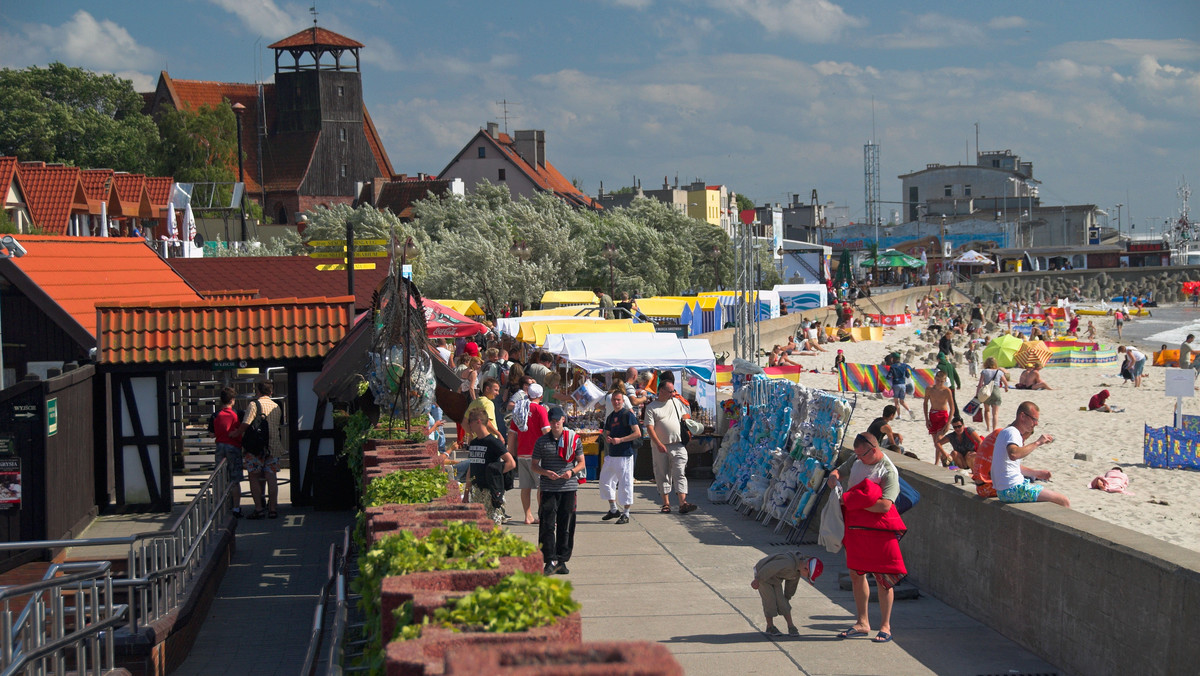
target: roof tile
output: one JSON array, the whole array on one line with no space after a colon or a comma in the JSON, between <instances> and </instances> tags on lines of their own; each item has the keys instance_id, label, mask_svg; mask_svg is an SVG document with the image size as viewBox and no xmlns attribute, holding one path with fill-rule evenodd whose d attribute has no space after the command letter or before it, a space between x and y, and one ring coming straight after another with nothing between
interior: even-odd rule
<instances>
[{"instance_id":1,"label":"roof tile","mask_svg":"<svg viewBox=\"0 0 1200 676\"><path fill-rule=\"evenodd\" d=\"M270 45L268 49L280 49L310 47L314 46L325 47L356 48L363 48L363 44L327 29L316 26L312 26Z\"/></svg>"},{"instance_id":2,"label":"roof tile","mask_svg":"<svg viewBox=\"0 0 1200 676\"><path fill-rule=\"evenodd\" d=\"M321 358L345 336L352 323L351 296L340 296L268 301L178 301L138 305L126 302L103 302L96 305L100 323L100 362L109 364L182 363L239 360L272 360L298 358Z\"/></svg>"},{"instance_id":3,"label":"roof tile","mask_svg":"<svg viewBox=\"0 0 1200 676\"><path fill-rule=\"evenodd\" d=\"M176 258L168 259L167 263L194 288L202 294L230 293L229 288L253 289L260 299L281 299L340 295L346 292L347 278L344 272L322 271L316 269L316 265L326 259L312 259L302 256L292 257L248 257ZM387 275L387 259L367 259L378 261L375 270L355 270L356 308L361 311L370 307L373 294Z\"/></svg>"},{"instance_id":4,"label":"roof tile","mask_svg":"<svg viewBox=\"0 0 1200 676\"><path fill-rule=\"evenodd\" d=\"M21 162L17 167L31 219L35 225L52 234L66 234L69 218L72 213L87 213L89 209L86 195L80 181L80 171L79 167L47 166L43 163Z\"/></svg>"}]
</instances>

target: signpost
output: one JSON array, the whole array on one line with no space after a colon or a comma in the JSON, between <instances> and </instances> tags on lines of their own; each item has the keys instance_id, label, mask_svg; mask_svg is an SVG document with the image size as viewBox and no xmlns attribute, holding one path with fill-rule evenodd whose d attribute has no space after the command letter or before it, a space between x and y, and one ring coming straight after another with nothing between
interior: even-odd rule
<instances>
[{"instance_id":1,"label":"signpost","mask_svg":"<svg viewBox=\"0 0 1200 676\"><path fill-rule=\"evenodd\" d=\"M58 422L57 397L46 400L46 407L47 436L52 436L56 434L58 430Z\"/></svg>"},{"instance_id":2,"label":"signpost","mask_svg":"<svg viewBox=\"0 0 1200 676\"><path fill-rule=\"evenodd\" d=\"M1165 373L1165 396L1177 398L1175 413L1175 427L1182 429L1183 425L1182 419L1183 397L1194 397L1195 387L1195 371L1190 368L1166 368Z\"/></svg>"},{"instance_id":3,"label":"signpost","mask_svg":"<svg viewBox=\"0 0 1200 676\"><path fill-rule=\"evenodd\" d=\"M314 240L307 243L307 246L335 250L331 251L311 251L308 256L314 259L340 259L339 263L321 263L315 267L322 271L338 271L343 270L347 271L348 294L354 296L354 270L376 269L375 262L363 263L356 263L354 258L386 258L390 254L386 251L370 250L361 250L360 247L380 247L388 245L388 239L379 239L355 240L351 225L347 223L347 238L343 240Z\"/></svg>"}]
</instances>

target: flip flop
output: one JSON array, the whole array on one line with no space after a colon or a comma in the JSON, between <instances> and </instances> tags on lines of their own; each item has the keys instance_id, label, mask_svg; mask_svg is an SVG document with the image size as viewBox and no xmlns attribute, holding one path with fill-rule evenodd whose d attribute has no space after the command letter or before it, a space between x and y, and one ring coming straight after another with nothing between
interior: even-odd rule
<instances>
[{"instance_id":1,"label":"flip flop","mask_svg":"<svg viewBox=\"0 0 1200 676\"><path fill-rule=\"evenodd\" d=\"M853 628L851 628L837 634L840 639L846 639L869 635L867 631L858 630Z\"/></svg>"},{"instance_id":2,"label":"flip flop","mask_svg":"<svg viewBox=\"0 0 1200 676\"><path fill-rule=\"evenodd\" d=\"M877 636L872 639L872 642L877 643L884 643L892 641L892 636L889 632L880 631Z\"/></svg>"}]
</instances>

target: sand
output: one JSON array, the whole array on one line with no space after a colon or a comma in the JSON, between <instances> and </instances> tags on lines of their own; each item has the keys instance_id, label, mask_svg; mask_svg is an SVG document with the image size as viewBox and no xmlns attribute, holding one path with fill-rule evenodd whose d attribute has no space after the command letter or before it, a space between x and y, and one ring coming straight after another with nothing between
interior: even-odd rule
<instances>
[{"instance_id":1,"label":"sand","mask_svg":"<svg viewBox=\"0 0 1200 676\"><path fill-rule=\"evenodd\" d=\"M1034 451L1024 462L1027 467L1050 470L1053 478L1044 485L1067 496L1076 511L1200 552L1200 507L1197 503L1198 472L1147 468L1143 462L1143 425L1158 427L1172 423L1175 400L1163 396L1164 369L1148 365L1141 389L1123 383L1116 366L1103 367L1043 369L1044 378L1055 390L1046 391L1012 391L1002 394L999 419L1004 426L1011 422L1021 401L1035 401L1041 412L1037 433L1053 434L1055 441ZM886 329L884 341L826 345L830 352L798 359L807 368L819 368L823 372L801 374L801 384L837 390L837 377L830 372L837 347L844 350L848 362L879 364L889 351L898 350L903 354L919 346L910 366L928 369L935 364L925 358L936 353L936 343L929 343L914 335L914 328ZM931 463L936 453L922 421L922 400L909 396L908 403L918 417L912 422L902 410L892 428L904 436L904 448ZM864 430L891 400L872 394L860 394L850 429L852 435ZM1108 493L1088 488L1091 480L1118 465L1130 476L1129 494ZM1110 404L1126 408L1124 413L1103 413L1078 410L1103 388L1111 391ZM965 361L957 364L966 394L957 398L961 407L973 395L977 377L971 379ZM1185 400L1184 413L1200 414L1200 399ZM1102 337L1100 343L1116 346L1115 331ZM1110 320L1095 322L1103 334L1112 330ZM1012 383L1020 376L1020 367L1007 369ZM1075 453L1090 453L1090 460L1075 460ZM1137 345L1149 356L1153 351L1150 345ZM983 436L982 424L968 421ZM954 350L961 354L961 337ZM953 472L946 469L948 481Z\"/></svg>"}]
</instances>

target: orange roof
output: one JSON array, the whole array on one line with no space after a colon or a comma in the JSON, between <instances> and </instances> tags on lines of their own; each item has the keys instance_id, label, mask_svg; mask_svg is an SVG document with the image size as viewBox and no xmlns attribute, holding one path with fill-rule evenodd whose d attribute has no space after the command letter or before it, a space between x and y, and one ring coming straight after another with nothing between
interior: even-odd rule
<instances>
[{"instance_id":1,"label":"orange roof","mask_svg":"<svg viewBox=\"0 0 1200 676\"><path fill-rule=\"evenodd\" d=\"M268 46L269 49L281 49L311 47L361 48L365 45L354 40L320 27L312 26Z\"/></svg>"},{"instance_id":2,"label":"orange roof","mask_svg":"<svg viewBox=\"0 0 1200 676\"><path fill-rule=\"evenodd\" d=\"M159 215L152 212L145 186L147 178L142 174L114 173L113 191L116 198L116 202L110 202L110 206L119 206L119 211L115 209L110 210L111 215L116 216L148 218L154 218Z\"/></svg>"},{"instance_id":3,"label":"orange roof","mask_svg":"<svg viewBox=\"0 0 1200 676\"><path fill-rule=\"evenodd\" d=\"M79 167L48 166L40 162L21 162L17 167L31 219L35 225L53 234L66 234L70 214L89 212L88 200L80 179Z\"/></svg>"},{"instance_id":4,"label":"orange roof","mask_svg":"<svg viewBox=\"0 0 1200 676\"><path fill-rule=\"evenodd\" d=\"M353 320L353 297L244 301L202 301L153 303L111 302L97 304L100 329L97 362L109 364L183 363L225 361L275 361L283 359L322 358L345 336Z\"/></svg>"},{"instance_id":5,"label":"orange roof","mask_svg":"<svg viewBox=\"0 0 1200 676\"><path fill-rule=\"evenodd\" d=\"M90 206L90 214L100 214L100 204L108 202L111 196L114 171L110 169L83 169L80 173L80 180L82 184Z\"/></svg>"},{"instance_id":6,"label":"orange roof","mask_svg":"<svg viewBox=\"0 0 1200 676\"><path fill-rule=\"evenodd\" d=\"M0 158L0 189L4 190L6 194L15 177L19 181L19 177L17 170L18 159L15 157L5 156ZM22 186L21 193L25 192Z\"/></svg>"},{"instance_id":7,"label":"orange roof","mask_svg":"<svg viewBox=\"0 0 1200 676\"><path fill-rule=\"evenodd\" d=\"M170 199L174 183L173 177L147 177L145 183L147 195L155 217L159 216L160 211L165 210Z\"/></svg>"},{"instance_id":8,"label":"orange roof","mask_svg":"<svg viewBox=\"0 0 1200 676\"><path fill-rule=\"evenodd\" d=\"M475 138L484 138L503 153L508 160L540 189L553 194L573 205L586 207L597 210L602 209L601 205L575 187L573 183L562 175L548 160L542 166L534 168L529 164L516 152L512 138L507 133L500 133L498 138L494 138L485 130L481 129L471 141L447 166L439 175L445 177L450 176L448 171L467 150L475 146Z\"/></svg>"},{"instance_id":9,"label":"orange roof","mask_svg":"<svg viewBox=\"0 0 1200 676\"><path fill-rule=\"evenodd\" d=\"M11 261L24 280L32 283L83 329L96 336L96 303L118 300L143 303L169 301L199 300L199 295L177 274L140 238L69 237L24 235L18 239L28 252L26 256Z\"/></svg>"}]
</instances>

